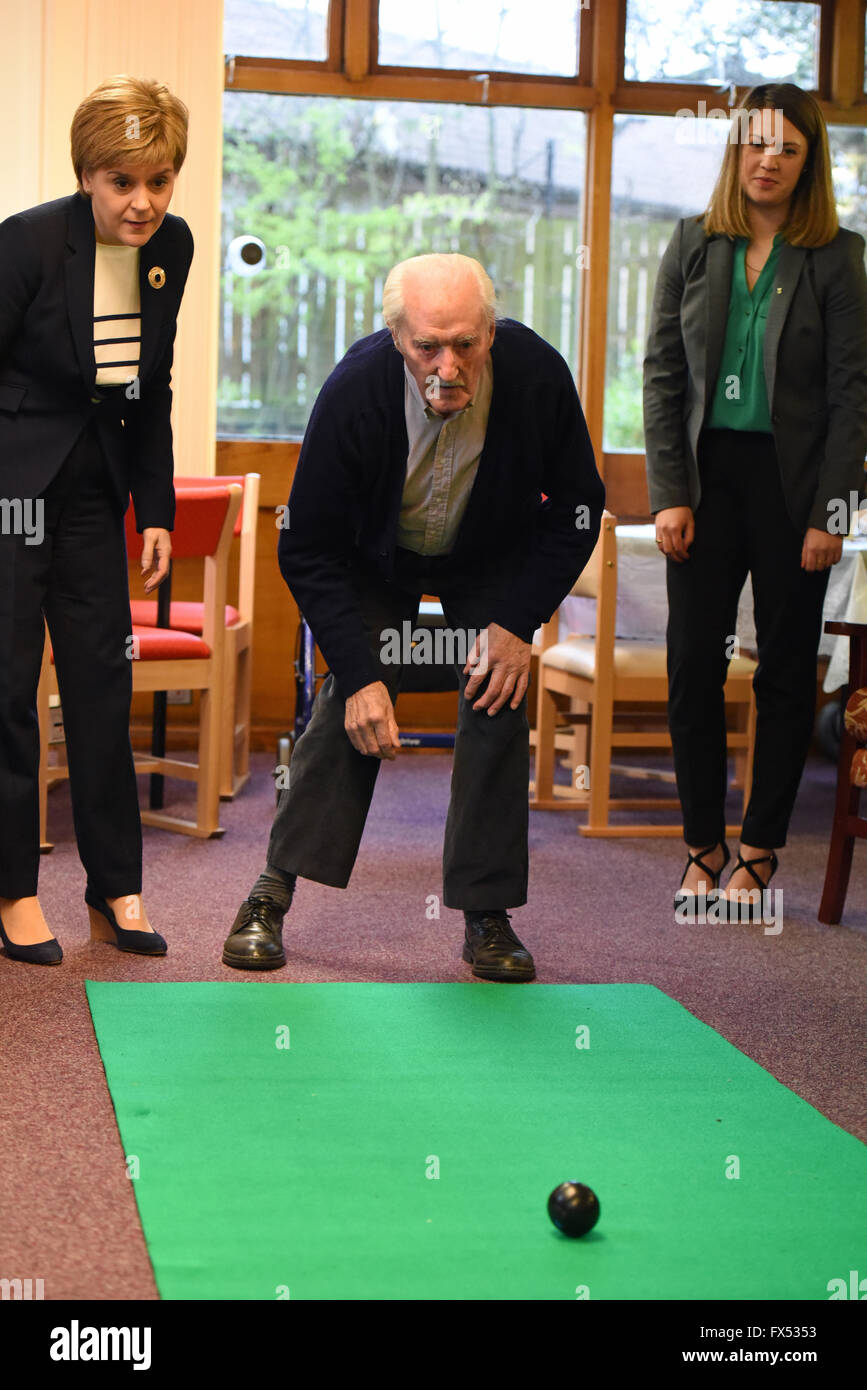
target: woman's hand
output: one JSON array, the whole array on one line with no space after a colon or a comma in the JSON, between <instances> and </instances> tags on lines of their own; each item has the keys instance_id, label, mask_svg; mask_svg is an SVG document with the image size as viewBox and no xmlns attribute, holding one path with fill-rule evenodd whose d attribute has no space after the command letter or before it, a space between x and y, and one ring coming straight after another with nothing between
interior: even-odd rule
<instances>
[{"instance_id":1,"label":"woman's hand","mask_svg":"<svg viewBox=\"0 0 867 1390\"><path fill-rule=\"evenodd\" d=\"M689 507L684 506L663 509L655 514L655 528L657 545L662 553L679 563L688 559L688 550L694 539L695 529L693 510Z\"/></svg>"},{"instance_id":2,"label":"woman's hand","mask_svg":"<svg viewBox=\"0 0 867 1390\"><path fill-rule=\"evenodd\" d=\"M830 534L823 530L810 527L805 534L801 556L801 567L808 571L821 571L839 562L842 556L843 542L842 536Z\"/></svg>"},{"instance_id":3,"label":"woman's hand","mask_svg":"<svg viewBox=\"0 0 867 1390\"><path fill-rule=\"evenodd\" d=\"M145 528L143 532L143 549L141 559L141 570L143 577L150 569L155 572L145 581L144 590L147 595L159 586L168 574L171 546L170 532L162 528Z\"/></svg>"}]
</instances>

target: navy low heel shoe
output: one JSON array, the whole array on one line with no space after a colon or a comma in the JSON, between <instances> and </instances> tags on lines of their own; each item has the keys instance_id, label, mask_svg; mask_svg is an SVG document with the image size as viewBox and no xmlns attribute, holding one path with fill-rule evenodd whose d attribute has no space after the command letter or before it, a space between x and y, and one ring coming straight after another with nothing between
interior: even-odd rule
<instances>
[{"instance_id":1,"label":"navy low heel shoe","mask_svg":"<svg viewBox=\"0 0 867 1390\"><path fill-rule=\"evenodd\" d=\"M0 934L7 956L11 959L36 964L49 965L61 963L63 954L60 944L55 938L32 944L18 944L13 942L8 938L0 919Z\"/></svg>"},{"instance_id":2,"label":"navy low heel shoe","mask_svg":"<svg viewBox=\"0 0 867 1390\"><path fill-rule=\"evenodd\" d=\"M105 899L94 894L87 890L85 894L90 920L92 940L113 942L121 951L146 955L165 955L167 951L167 944L162 936L155 932L145 932L125 929L119 925L115 916Z\"/></svg>"}]
</instances>

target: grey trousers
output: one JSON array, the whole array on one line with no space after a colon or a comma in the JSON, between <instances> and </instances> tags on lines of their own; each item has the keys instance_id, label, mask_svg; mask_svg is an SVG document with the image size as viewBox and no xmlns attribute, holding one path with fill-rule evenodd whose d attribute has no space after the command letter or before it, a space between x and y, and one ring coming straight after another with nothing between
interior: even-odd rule
<instances>
[{"instance_id":1,"label":"grey trousers","mask_svg":"<svg viewBox=\"0 0 867 1390\"><path fill-rule=\"evenodd\" d=\"M475 711L462 695L467 679L456 661L460 691L449 805L443 845L443 902L446 907L467 910L519 907L527 901L529 737L525 695L515 711L507 704L494 716ZM268 863L288 873L338 888L348 886L382 760L356 751L344 728L345 704L329 674L314 702L312 717L293 752L287 785L280 794L268 850ZM415 623L422 594L439 596L448 628L456 632L487 627L489 598L499 587L495 576L449 573L448 557L429 558L398 550L394 582L355 570L353 580L371 648L393 703L397 699L402 666L382 661L384 631Z\"/></svg>"}]
</instances>

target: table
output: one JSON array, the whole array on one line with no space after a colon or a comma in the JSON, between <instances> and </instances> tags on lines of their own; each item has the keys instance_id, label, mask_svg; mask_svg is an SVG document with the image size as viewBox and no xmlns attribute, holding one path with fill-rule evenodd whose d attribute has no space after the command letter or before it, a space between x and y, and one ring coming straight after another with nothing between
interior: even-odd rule
<instances>
[{"instance_id":1,"label":"table","mask_svg":"<svg viewBox=\"0 0 867 1390\"><path fill-rule=\"evenodd\" d=\"M867 623L867 534L844 540L844 552L840 563L832 569L824 611L824 620ZM848 685L849 669L849 638L845 636L832 636L824 633L819 653L829 655L830 659L823 686L827 693Z\"/></svg>"},{"instance_id":2,"label":"table","mask_svg":"<svg viewBox=\"0 0 867 1390\"><path fill-rule=\"evenodd\" d=\"M618 550L617 637L623 639L664 641L668 614L664 560L656 544L654 524L641 525L617 525L616 532ZM867 622L867 534L844 540L842 560L831 571L824 609L824 619ZM595 636L596 600L570 596L561 604L559 638L563 641L571 632ZM823 689L832 691L846 684L848 676L848 638L823 634L818 653L830 658ZM755 650L752 585L748 575L740 598L736 631L742 649Z\"/></svg>"}]
</instances>

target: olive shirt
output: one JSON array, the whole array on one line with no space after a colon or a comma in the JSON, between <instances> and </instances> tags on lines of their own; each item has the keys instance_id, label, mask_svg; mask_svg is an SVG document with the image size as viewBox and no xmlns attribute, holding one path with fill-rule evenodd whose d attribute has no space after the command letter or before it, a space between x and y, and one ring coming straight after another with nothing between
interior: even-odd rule
<instances>
[{"instance_id":1,"label":"olive shirt","mask_svg":"<svg viewBox=\"0 0 867 1390\"><path fill-rule=\"evenodd\" d=\"M751 292L746 277L747 238L735 238L731 287L724 347L707 424L710 429L727 429L773 433L763 362L764 337L768 311L783 235L776 233L772 248Z\"/></svg>"},{"instance_id":2,"label":"olive shirt","mask_svg":"<svg viewBox=\"0 0 867 1390\"><path fill-rule=\"evenodd\" d=\"M425 401L415 380L405 363L405 411L409 450L396 538L398 546L425 555L444 555L452 550L471 494L485 442L493 385L492 369L489 357L484 364L475 396L463 409L448 416L437 414Z\"/></svg>"}]
</instances>

